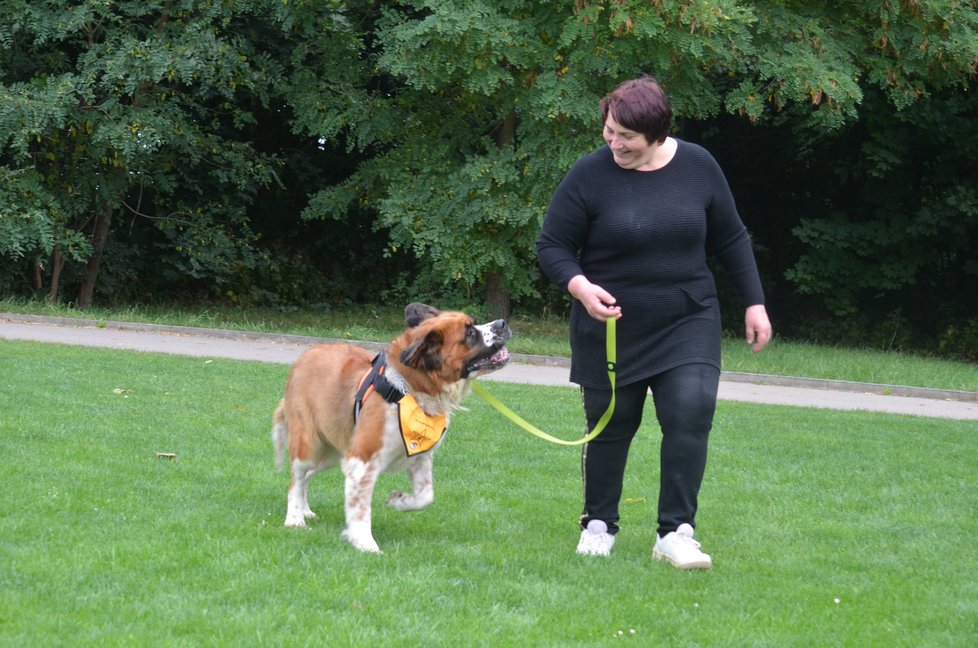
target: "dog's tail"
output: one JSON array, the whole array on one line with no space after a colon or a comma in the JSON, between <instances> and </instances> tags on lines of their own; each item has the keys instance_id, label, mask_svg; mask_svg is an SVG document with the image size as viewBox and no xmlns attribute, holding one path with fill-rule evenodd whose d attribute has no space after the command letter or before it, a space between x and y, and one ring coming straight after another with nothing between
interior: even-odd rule
<instances>
[{"instance_id":1,"label":"dog's tail","mask_svg":"<svg viewBox=\"0 0 978 648\"><path fill-rule=\"evenodd\" d=\"M288 439L288 427L285 415L285 403L283 398L277 407L273 417L272 439L275 450L275 467L276 471L281 472L283 465L283 460L284 456L287 451Z\"/></svg>"}]
</instances>

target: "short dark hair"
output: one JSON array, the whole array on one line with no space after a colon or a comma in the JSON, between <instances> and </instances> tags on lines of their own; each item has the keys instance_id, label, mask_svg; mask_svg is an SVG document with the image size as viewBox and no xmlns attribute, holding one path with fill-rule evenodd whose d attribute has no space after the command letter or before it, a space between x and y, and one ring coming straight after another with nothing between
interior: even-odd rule
<instances>
[{"instance_id":1,"label":"short dark hair","mask_svg":"<svg viewBox=\"0 0 978 648\"><path fill-rule=\"evenodd\" d=\"M601 100L599 105L604 122L610 113L615 121L624 127L644 135L649 142L664 142L671 129L672 121L672 109L671 104L655 77L644 75L638 78L623 82Z\"/></svg>"}]
</instances>

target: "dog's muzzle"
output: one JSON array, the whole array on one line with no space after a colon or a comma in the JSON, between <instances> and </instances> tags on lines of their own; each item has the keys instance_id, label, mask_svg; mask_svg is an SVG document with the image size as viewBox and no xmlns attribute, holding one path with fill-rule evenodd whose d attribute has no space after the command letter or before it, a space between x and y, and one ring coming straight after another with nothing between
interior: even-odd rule
<instances>
[{"instance_id":1,"label":"dog's muzzle","mask_svg":"<svg viewBox=\"0 0 978 648\"><path fill-rule=\"evenodd\" d=\"M495 371L505 366L510 361L510 354L504 345L512 337L512 332L506 321L502 319L475 327L482 333L485 350L466 364L463 377L470 378L475 374L481 375Z\"/></svg>"}]
</instances>

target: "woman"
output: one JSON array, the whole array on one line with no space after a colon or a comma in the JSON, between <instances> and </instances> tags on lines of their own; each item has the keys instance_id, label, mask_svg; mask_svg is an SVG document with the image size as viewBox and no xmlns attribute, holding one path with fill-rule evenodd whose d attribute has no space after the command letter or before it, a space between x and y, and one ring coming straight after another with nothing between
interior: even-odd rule
<instances>
[{"instance_id":1,"label":"woman","mask_svg":"<svg viewBox=\"0 0 978 648\"><path fill-rule=\"evenodd\" d=\"M720 313L714 278L707 264L708 252L717 258L745 305L746 338L757 353L770 341L771 327L764 304L764 296L749 239L723 173L711 155L700 146L669 136L673 114L669 100L654 78L645 76L623 83L600 101L606 144L577 161L555 191L536 245L540 263L547 276L574 297L570 323L572 355L571 381L581 386L588 431L606 410L612 394L606 372L604 337L607 317L616 317L618 350L616 408L609 425L583 449L584 506L578 554L609 556L618 528L623 478L630 443L641 423L646 394L651 391L662 434L658 526L653 555L683 569L712 567L712 560L693 538L698 495L706 464L708 438L716 405L721 353Z\"/></svg>"}]
</instances>

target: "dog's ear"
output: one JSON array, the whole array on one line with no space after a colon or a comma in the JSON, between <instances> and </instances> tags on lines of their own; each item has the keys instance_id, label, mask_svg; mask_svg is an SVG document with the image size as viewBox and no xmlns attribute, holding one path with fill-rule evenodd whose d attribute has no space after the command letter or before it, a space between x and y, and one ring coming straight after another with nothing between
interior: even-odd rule
<instances>
[{"instance_id":1,"label":"dog's ear","mask_svg":"<svg viewBox=\"0 0 978 648\"><path fill-rule=\"evenodd\" d=\"M425 320L431 317L438 315L441 311L432 306L421 303L411 303L405 309L405 323L408 328L412 328L418 325Z\"/></svg>"},{"instance_id":2,"label":"dog's ear","mask_svg":"<svg viewBox=\"0 0 978 648\"><path fill-rule=\"evenodd\" d=\"M440 350L443 340L442 334L436 330L432 330L423 337L413 343L401 352L400 361L406 366L423 371L434 371L440 369L442 365Z\"/></svg>"}]
</instances>

